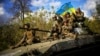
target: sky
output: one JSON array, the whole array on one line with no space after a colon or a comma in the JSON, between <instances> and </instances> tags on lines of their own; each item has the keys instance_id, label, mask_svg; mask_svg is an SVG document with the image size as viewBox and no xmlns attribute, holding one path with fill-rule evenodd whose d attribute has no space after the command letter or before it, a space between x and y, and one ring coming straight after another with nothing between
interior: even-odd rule
<instances>
[{"instance_id":1,"label":"sky","mask_svg":"<svg viewBox=\"0 0 100 56\"><path fill-rule=\"evenodd\" d=\"M95 10L96 6L96 3L95 2L99 0L31 0L30 4L32 5L30 8L33 12L38 10L39 8L43 7L47 10L50 11L51 10L51 6L54 6L56 12L61 6L61 5L65 4L63 3L71 2L71 4L72 4L75 9L76 7L76 9L80 7L81 9L84 13L86 17L88 17L92 14L90 14L91 10ZM7 21L7 19L8 21L10 17L11 19L12 15L10 13L9 9L12 5L12 2L15 0L0 0L0 24L1 24Z\"/></svg>"}]
</instances>

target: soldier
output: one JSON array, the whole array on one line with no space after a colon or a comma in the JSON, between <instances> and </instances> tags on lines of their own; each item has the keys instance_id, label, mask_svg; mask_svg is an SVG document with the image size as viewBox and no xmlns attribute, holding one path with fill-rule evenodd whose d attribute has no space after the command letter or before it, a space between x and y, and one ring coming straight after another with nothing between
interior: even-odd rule
<instances>
[{"instance_id":1,"label":"soldier","mask_svg":"<svg viewBox=\"0 0 100 56\"><path fill-rule=\"evenodd\" d=\"M58 25L60 28L62 24L62 22L63 20L61 16L57 15L56 14L53 18L53 22L54 20L53 25L53 26Z\"/></svg>"},{"instance_id":2,"label":"soldier","mask_svg":"<svg viewBox=\"0 0 100 56\"><path fill-rule=\"evenodd\" d=\"M53 26L54 28L57 24L58 25L57 17L56 14L53 18Z\"/></svg>"},{"instance_id":3,"label":"soldier","mask_svg":"<svg viewBox=\"0 0 100 56\"><path fill-rule=\"evenodd\" d=\"M66 36L75 37L76 37L76 34L73 34L73 22L75 18L74 19L73 13L71 16L69 12L67 12L64 17L63 22L64 22L62 28L62 34ZM65 31L65 29L66 29L66 30Z\"/></svg>"},{"instance_id":4,"label":"soldier","mask_svg":"<svg viewBox=\"0 0 100 56\"><path fill-rule=\"evenodd\" d=\"M72 14L71 16L69 12L68 11L65 15L65 19L63 21L67 22L69 27L71 28L68 30L72 31L73 29L73 22L75 18L74 18Z\"/></svg>"},{"instance_id":5,"label":"soldier","mask_svg":"<svg viewBox=\"0 0 100 56\"><path fill-rule=\"evenodd\" d=\"M84 14L80 9L79 7L76 11L75 17L75 21L76 27L81 27L85 25L83 23L85 19L84 17Z\"/></svg>"},{"instance_id":6,"label":"soldier","mask_svg":"<svg viewBox=\"0 0 100 56\"><path fill-rule=\"evenodd\" d=\"M77 36L83 33L83 29L82 28L84 27L84 23L83 23L85 19L84 16L84 12L82 12L80 8L78 8L75 13L74 18L75 16L74 24L75 22L74 27L74 31ZM80 47L78 41L79 43L79 38L77 37L76 36L75 41L76 45Z\"/></svg>"},{"instance_id":7,"label":"soldier","mask_svg":"<svg viewBox=\"0 0 100 56\"><path fill-rule=\"evenodd\" d=\"M76 36L76 35L70 32L70 26L68 25L68 21L64 21L63 23L62 30L62 35L64 35L64 37L70 37L75 38Z\"/></svg>"},{"instance_id":8,"label":"soldier","mask_svg":"<svg viewBox=\"0 0 100 56\"><path fill-rule=\"evenodd\" d=\"M10 48L15 48L21 45L25 45L29 44L29 45L33 43L34 36L34 32L30 29L30 24L29 23L25 24L24 25L25 31L23 35L23 38L20 40L21 41L14 46Z\"/></svg>"},{"instance_id":9,"label":"soldier","mask_svg":"<svg viewBox=\"0 0 100 56\"><path fill-rule=\"evenodd\" d=\"M59 29L58 33L59 37L61 36L62 26L63 19L62 18L60 15L57 15L57 16L58 28Z\"/></svg>"},{"instance_id":10,"label":"soldier","mask_svg":"<svg viewBox=\"0 0 100 56\"><path fill-rule=\"evenodd\" d=\"M68 22L66 21L64 21L62 27L62 35L67 35L69 31L68 24Z\"/></svg>"},{"instance_id":11,"label":"soldier","mask_svg":"<svg viewBox=\"0 0 100 56\"><path fill-rule=\"evenodd\" d=\"M82 31L83 27L85 27L84 23L85 17L84 19L84 14L80 9L79 7L76 11L75 16L74 25L74 29L75 27L74 31L76 34L80 34L83 33L83 29ZM82 30L80 31L76 29L78 29Z\"/></svg>"},{"instance_id":12,"label":"soldier","mask_svg":"<svg viewBox=\"0 0 100 56\"><path fill-rule=\"evenodd\" d=\"M54 20L53 25L53 26L51 34L52 34L53 31L54 33L53 29L54 29L58 30L56 31L58 36L57 35L58 39L61 33L61 31L62 21L63 21L61 17L57 15L56 14L53 18L53 22Z\"/></svg>"},{"instance_id":13,"label":"soldier","mask_svg":"<svg viewBox=\"0 0 100 56\"><path fill-rule=\"evenodd\" d=\"M83 21L84 19L84 14L80 9L79 7L76 11L76 14L75 15L77 20L79 21Z\"/></svg>"}]
</instances>

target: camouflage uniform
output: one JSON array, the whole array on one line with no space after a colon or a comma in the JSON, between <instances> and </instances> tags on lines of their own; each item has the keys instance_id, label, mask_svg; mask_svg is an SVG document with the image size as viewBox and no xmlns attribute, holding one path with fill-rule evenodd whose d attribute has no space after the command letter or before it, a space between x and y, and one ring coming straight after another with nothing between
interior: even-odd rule
<instances>
[{"instance_id":1,"label":"camouflage uniform","mask_svg":"<svg viewBox=\"0 0 100 56\"><path fill-rule=\"evenodd\" d=\"M53 39L55 39L59 37L59 35L58 37L59 31L59 30L57 26L53 27L51 31L51 35L49 35L53 37Z\"/></svg>"},{"instance_id":2,"label":"camouflage uniform","mask_svg":"<svg viewBox=\"0 0 100 56\"><path fill-rule=\"evenodd\" d=\"M83 25L83 23L85 19L84 18L84 13L79 9L81 8L78 8L75 15L75 21L76 27L82 27ZM81 25L80 26L80 24L81 24Z\"/></svg>"},{"instance_id":3,"label":"camouflage uniform","mask_svg":"<svg viewBox=\"0 0 100 56\"><path fill-rule=\"evenodd\" d=\"M34 32L32 30L28 29L27 28L23 35L23 38L14 46L11 48L15 48L22 45L26 45L29 44L29 45L33 43L33 40L35 36L34 37Z\"/></svg>"},{"instance_id":4,"label":"camouflage uniform","mask_svg":"<svg viewBox=\"0 0 100 56\"><path fill-rule=\"evenodd\" d=\"M56 15L57 16L53 17L54 21L53 23L53 27L51 31L51 35L53 34L53 36L57 35L58 39L59 37L59 36L61 33L62 19L60 16ZM57 33L52 34L54 33L52 32L56 32ZM53 30L54 29L56 30Z\"/></svg>"},{"instance_id":5,"label":"camouflage uniform","mask_svg":"<svg viewBox=\"0 0 100 56\"><path fill-rule=\"evenodd\" d=\"M75 34L73 34L73 23L74 19L75 19L73 15L70 15L70 13L66 13L63 19L63 22L67 24L68 25L63 25L62 28L62 34L66 36L75 37Z\"/></svg>"},{"instance_id":6,"label":"camouflage uniform","mask_svg":"<svg viewBox=\"0 0 100 56\"><path fill-rule=\"evenodd\" d=\"M64 25L62 27L62 33L63 35L67 35L69 33L69 29L68 26Z\"/></svg>"},{"instance_id":7,"label":"camouflage uniform","mask_svg":"<svg viewBox=\"0 0 100 56\"><path fill-rule=\"evenodd\" d=\"M76 34L80 34L83 33L83 29L82 31L83 27L85 27L84 23L85 17L84 19L84 14L80 9L79 7L77 10L76 10L74 24L75 22L74 27L75 28L74 31ZM80 31L76 29L78 29L82 30Z\"/></svg>"},{"instance_id":8,"label":"camouflage uniform","mask_svg":"<svg viewBox=\"0 0 100 56\"><path fill-rule=\"evenodd\" d=\"M70 29L68 30L72 31L73 29L73 22L75 18L74 17L74 16L69 14L70 13L67 14L65 14L65 18L64 18L63 22L67 22L68 26ZM68 14L70 15L68 16L67 17Z\"/></svg>"},{"instance_id":9,"label":"camouflage uniform","mask_svg":"<svg viewBox=\"0 0 100 56\"><path fill-rule=\"evenodd\" d=\"M84 16L84 13L82 12L76 12L76 15L75 15L78 21L82 21Z\"/></svg>"},{"instance_id":10,"label":"camouflage uniform","mask_svg":"<svg viewBox=\"0 0 100 56\"><path fill-rule=\"evenodd\" d=\"M70 30L71 29L69 25L68 27L68 23L64 22L64 25L62 27L62 35L64 35L66 37L70 37L75 38L75 34L71 33Z\"/></svg>"}]
</instances>

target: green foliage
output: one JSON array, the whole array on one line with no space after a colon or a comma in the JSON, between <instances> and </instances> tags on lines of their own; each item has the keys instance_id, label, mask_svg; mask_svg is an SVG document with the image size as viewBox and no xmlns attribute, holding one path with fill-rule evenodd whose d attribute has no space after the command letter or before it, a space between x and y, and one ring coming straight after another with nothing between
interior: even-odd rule
<instances>
[{"instance_id":1,"label":"green foliage","mask_svg":"<svg viewBox=\"0 0 100 56\"><path fill-rule=\"evenodd\" d=\"M96 9L98 14L100 14L100 4L97 4Z\"/></svg>"},{"instance_id":2,"label":"green foliage","mask_svg":"<svg viewBox=\"0 0 100 56\"><path fill-rule=\"evenodd\" d=\"M20 21L22 20L19 20L18 23L14 23L14 22L10 25L5 25L0 27L0 45L3 45L0 47L0 51L8 48L11 46L12 46L19 42L23 35L24 30L18 28L22 25L24 24ZM45 12L44 14L40 14L40 16L36 17L38 16L33 16L29 14L26 15L29 15L25 18L24 19L25 24L26 23L30 23L31 24L31 28L38 28L42 30L50 30L52 26L52 20L50 19L47 23L46 20L41 17L44 16ZM36 34L36 36L39 36L42 40L44 36L45 38L47 36L47 32L41 32L37 31Z\"/></svg>"},{"instance_id":3,"label":"green foliage","mask_svg":"<svg viewBox=\"0 0 100 56\"><path fill-rule=\"evenodd\" d=\"M19 29L20 25L24 24L20 22L22 21L19 21L19 23L14 23L11 25L5 25L0 27L0 45L3 45L0 47L0 51L8 48L13 45L14 45L19 42L23 35L24 30ZM28 13L28 16L24 19L25 23L30 23L31 24L31 28L38 28L44 30L50 30L52 27L53 23L52 19L49 19L47 23L46 20L42 18L43 14L42 13L39 17L30 15ZM84 22L87 27L89 27L90 30L95 33L100 33L100 27L99 23L100 25L100 20L98 20L90 21L86 18L85 22ZM48 35L46 34L48 33L42 32L37 31L36 34L36 36L39 36L42 40L44 36L45 37Z\"/></svg>"},{"instance_id":4,"label":"green foliage","mask_svg":"<svg viewBox=\"0 0 100 56\"><path fill-rule=\"evenodd\" d=\"M0 28L0 45L3 45L0 47L0 51L4 49L9 48L11 46L16 44L22 37L22 33L23 31L19 29L19 26L14 24L15 25L5 25L1 27Z\"/></svg>"},{"instance_id":5,"label":"green foliage","mask_svg":"<svg viewBox=\"0 0 100 56\"><path fill-rule=\"evenodd\" d=\"M100 25L100 20L97 19L90 21L87 19L85 21L85 25L88 26L91 31L95 33L99 33L100 35L100 27L99 23Z\"/></svg>"}]
</instances>

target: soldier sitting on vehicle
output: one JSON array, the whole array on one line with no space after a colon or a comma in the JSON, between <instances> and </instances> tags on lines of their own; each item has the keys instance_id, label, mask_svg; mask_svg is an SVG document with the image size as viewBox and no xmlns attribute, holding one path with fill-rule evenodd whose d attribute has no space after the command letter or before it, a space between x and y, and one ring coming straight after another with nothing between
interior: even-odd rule
<instances>
[{"instance_id":1,"label":"soldier sitting on vehicle","mask_svg":"<svg viewBox=\"0 0 100 56\"><path fill-rule=\"evenodd\" d=\"M64 32L64 28L66 28L66 33L65 31L66 34L64 35L74 37L77 35L73 33L73 26L74 22L73 24L74 19L75 19L73 15L70 15L70 13L68 11L65 15L65 17L63 21L64 21L62 28L62 32Z\"/></svg>"},{"instance_id":2,"label":"soldier sitting on vehicle","mask_svg":"<svg viewBox=\"0 0 100 56\"><path fill-rule=\"evenodd\" d=\"M20 46L23 45L27 45L28 44L29 45L33 43L33 40L35 36L34 37L34 33L30 28L30 24L29 23L25 24L24 25L25 31L23 35L23 38L14 46L10 48L15 48Z\"/></svg>"},{"instance_id":3,"label":"soldier sitting on vehicle","mask_svg":"<svg viewBox=\"0 0 100 56\"><path fill-rule=\"evenodd\" d=\"M59 39L59 37L61 34L61 30L62 22L62 18L60 16L56 15L53 17L53 27L52 28L50 37L57 38Z\"/></svg>"},{"instance_id":4,"label":"soldier sitting on vehicle","mask_svg":"<svg viewBox=\"0 0 100 56\"><path fill-rule=\"evenodd\" d=\"M74 24L74 31L76 34L80 34L79 35L84 33L83 29L84 30L85 29L84 20L85 22L84 14L79 7L76 11L75 15L73 16L75 17Z\"/></svg>"},{"instance_id":5,"label":"soldier sitting on vehicle","mask_svg":"<svg viewBox=\"0 0 100 56\"><path fill-rule=\"evenodd\" d=\"M67 21L68 22L68 26L71 28L69 29L71 33L72 31L73 33L73 27L74 23L73 22L75 19L73 15L70 15L70 13L68 11L65 15L65 17L63 21Z\"/></svg>"},{"instance_id":6,"label":"soldier sitting on vehicle","mask_svg":"<svg viewBox=\"0 0 100 56\"><path fill-rule=\"evenodd\" d=\"M63 23L62 30L62 34L64 37L64 38L68 37L75 38L76 36L76 35L70 32L70 26L68 25L68 21L64 21Z\"/></svg>"},{"instance_id":7,"label":"soldier sitting on vehicle","mask_svg":"<svg viewBox=\"0 0 100 56\"><path fill-rule=\"evenodd\" d=\"M78 27L83 27L85 25L83 23L85 19L84 16L84 14L80 9L79 7L76 11L75 18L75 23L77 26Z\"/></svg>"}]
</instances>

